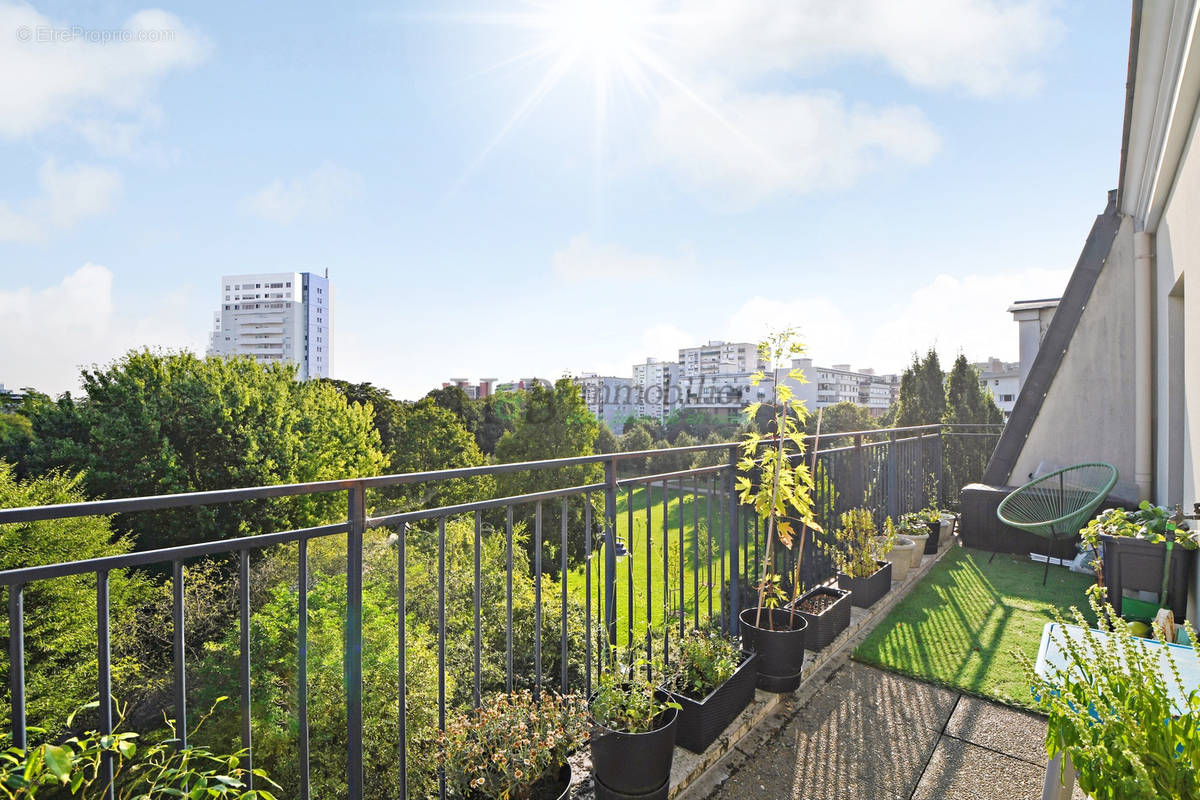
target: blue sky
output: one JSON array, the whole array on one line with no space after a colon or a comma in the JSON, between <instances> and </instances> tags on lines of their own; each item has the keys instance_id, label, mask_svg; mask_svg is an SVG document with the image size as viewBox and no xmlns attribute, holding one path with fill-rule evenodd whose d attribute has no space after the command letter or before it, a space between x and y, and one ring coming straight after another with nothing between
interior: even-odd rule
<instances>
[{"instance_id":1,"label":"blue sky","mask_svg":"<svg viewBox=\"0 0 1200 800\"><path fill-rule=\"evenodd\" d=\"M1004 310L1013 299L1058 294L1117 175L1130 18L1129 3L961 0L808 2L762 0L487 2L292 4L197 3L159 8L121 2L11 4L0 4L0 384L76 390L79 365L108 362L131 346L203 349L222 273L328 269L335 288L335 376L378 383L409 399L453 376L506 378L588 371L627 374L633 361L713 338L755 339L767 326L799 325L817 361L899 370L912 352L936 344L943 356L1016 358L1016 327ZM611 77L598 113L596 74L603 67Z\"/></svg>"}]
</instances>

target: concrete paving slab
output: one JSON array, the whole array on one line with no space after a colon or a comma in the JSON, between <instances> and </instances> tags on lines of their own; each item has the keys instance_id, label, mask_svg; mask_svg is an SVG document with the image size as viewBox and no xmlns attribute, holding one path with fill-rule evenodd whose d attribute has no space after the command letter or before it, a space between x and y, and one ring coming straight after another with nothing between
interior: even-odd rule
<instances>
[{"instance_id":1,"label":"concrete paving slab","mask_svg":"<svg viewBox=\"0 0 1200 800\"><path fill-rule=\"evenodd\" d=\"M1017 710L974 697L962 696L948 724L944 734L1044 767L1048 760L1044 745L1047 728L1046 719L1036 714Z\"/></svg>"},{"instance_id":2,"label":"concrete paving slab","mask_svg":"<svg viewBox=\"0 0 1200 800\"><path fill-rule=\"evenodd\" d=\"M799 800L908 800L953 709L957 693L852 663L840 670L810 702L799 708L775 738L747 752L747 760L722 786L714 798L743 798L748 795Z\"/></svg>"},{"instance_id":3,"label":"concrete paving slab","mask_svg":"<svg viewBox=\"0 0 1200 800\"><path fill-rule=\"evenodd\" d=\"M911 800L1038 800L1042 795L1044 768L955 738L942 737ZM1086 800L1077 786L1072 800Z\"/></svg>"}]
</instances>

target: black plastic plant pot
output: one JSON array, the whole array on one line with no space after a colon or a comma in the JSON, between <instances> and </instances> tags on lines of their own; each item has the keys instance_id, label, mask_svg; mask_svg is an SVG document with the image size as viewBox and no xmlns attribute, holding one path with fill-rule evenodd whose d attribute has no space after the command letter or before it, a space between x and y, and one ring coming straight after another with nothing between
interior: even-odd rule
<instances>
[{"instance_id":1,"label":"black plastic plant pot","mask_svg":"<svg viewBox=\"0 0 1200 800\"><path fill-rule=\"evenodd\" d=\"M592 766L597 797L617 798L636 797L655 797L660 790L665 799L668 789L679 716L677 709L670 708L659 715L656 727L648 732L635 734L614 730L593 722L591 737Z\"/></svg>"},{"instance_id":2,"label":"black plastic plant pot","mask_svg":"<svg viewBox=\"0 0 1200 800\"><path fill-rule=\"evenodd\" d=\"M681 707L677 729L676 744L694 753L703 753L749 704L754 696L756 682L758 655L752 652L743 652L743 661L732 676L702 699L696 700L676 691L674 697Z\"/></svg>"},{"instance_id":3,"label":"black plastic plant pot","mask_svg":"<svg viewBox=\"0 0 1200 800\"><path fill-rule=\"evenodd\" d=\"M838 588L851 591L851 605L862 608L868 608L880 599L890 590L891 582L891 562L877 560L878 570L870 576L863 578L854 578L838 571Z\"/></svg>"},{"instance_id":4,"label":"black plastic plant pot","mask_svg":"<svg viewBox=\"0 0 1200 800\"><path fill-rule=\"evenodd\" d=\"M1122 595L1125 590L1150 592L1161 595L1166 575L1166 596L1159 597L1159 604L1172 610L1176 620L1183 620L1186 615L1187 592L1191 582L1189 578L1196 551L1187 550L1176 544L1171 548L1169 565L1166 544L1129 537L1112 537L1102 533L1101 538L1104 548L1102 568L1104 582L1108 589L1108 599L1119 615L1122 611Z\"/></svg>"},{"instance_id":5,"label":"black plastic plant pot","mask_svg":"<svg viewBox=\"0 0 1200 800\"><path fill-rule=\"evenodd\" d=\"M758 607L744 609L739 616L740 629L744 648L757 653L756 684L758 688L775 693L784 693L793 691L800 685L807 634L807 624L802 615L792 614L784 609L762 609L761 619Z\"/></svg>"},{"instance_id":6,"label":"black plastic plant pot","mask_svg":"<svg viewBox=\"0 0 1200 800\"><path fill-rule=\"evenodd\" d=\"M940 518L936 521L925 522L929 532L929 536L925 543L923 554L928 555L936 555L940 541L941 521Z\"/></svg>"},{"instance_id":7,"label":"black plastic plant pot","mask_svg":"<svg viewBox=\"0 0 1200 800\"><path fill-rule=\"evenodd\" d=\"M796 606L798 612L808 623L806 643L806 649L816 652L826 647L843 631L849 626L851 614L852 591L826 586L818 586L803 594L788 607ZM800 605L807 599L823 595L834 598L833 603L818 614L809 613L800 609Z\"/></svg>"}]
</instances>

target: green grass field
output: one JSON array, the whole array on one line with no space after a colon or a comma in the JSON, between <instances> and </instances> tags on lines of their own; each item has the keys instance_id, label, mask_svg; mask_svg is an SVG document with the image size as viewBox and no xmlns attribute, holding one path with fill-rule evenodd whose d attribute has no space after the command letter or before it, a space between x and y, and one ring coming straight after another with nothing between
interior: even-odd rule
<instances>
[{"instance_id":1,"label":"green grass field","mask_svg":"<svg viewBox=\"0 0 1200 800\"><path fill-rule=\"evenodd\" d=\"M676 625L681 599L679 594L680 524L683 523L683 590L682 605L690 628L698 611L701 625L709 618L709 546L712 554L712 614L719 617L722 607L721 565L724 560L726 579L730 573L732 557L726 546L726 503L724 494L713 494L710 501L703 493L693 499L689 485L681 499L675 486L668 490L666 508L667 532L666 577L667 589L664 593L664 570L663 493L661 488L639 488L628 494L623 490L618 493L616 536L624 538L629 555L618 559L616 573L618 631L621 645L625 645L630 613L629 587L632 582L632 618L636 641L649 619L656 629L668 618ZM568 593L582 603L586 590L586 567L580 566L568 572ZM592 603L596 607L599 587L603 585L604 554L599 550L592 563ZM743 549L753 558L753 547L745 543ZM647 498L650 502L650 520L647 524ZM712 538L709 542L710 505ZM648 570L650 579L649 594L646 586ZM647 557L647 529L650 547Z\"/></svg>"},{"instance_id":2,"label":"green grass field","mask_svg":"<svg viewBox=\"0 0 1200 800\"><path fill-rule=\"evenodd\" d=\"M1072 604L1086 611L1093 622L1084 592L1094 579L1052 566L1046 586L1042 586L1043 567L1022 556L997 554L992 564L987 564L988 552L956 548L938 563L855 651L854 658L863 662L1016 706L1033 707L1029 686L1015 652L1035 659L1043 627L1057 611L1065 615Z\"/></svg>"}]
</instances>

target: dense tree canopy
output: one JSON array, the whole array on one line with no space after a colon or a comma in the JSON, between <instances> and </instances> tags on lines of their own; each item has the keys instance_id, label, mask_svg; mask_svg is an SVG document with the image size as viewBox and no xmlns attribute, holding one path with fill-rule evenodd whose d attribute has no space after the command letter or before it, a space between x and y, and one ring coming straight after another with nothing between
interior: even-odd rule
<instances>
[{"instance_id":1,"label":"dense tree canopy","mask_svg":"<svg viewBox=\"0 0 1200 800\"><path fill-rule=\"evenodd\" d=\"M83 471L87 493L95 497L129 497L308 481L378 474L385 464L369 406L349 402L333 387L321 381L296 382L293 367L260 365L249 359L198 358L190 353L164 354L135 350L107 368L83 371L84 397L77 403L67 395L54 403L43 397L26 402L34 438L25 466L32 475L56 468ZM213 505L202 508L147 512L117 518L117 529L131 533L135 548L140 550L316 524L344 514L345 497L334 493L312 497Z\"/></svg>"},{"instance_id":2,"label":"dense tree canopy","mask_svg":"<svg viewBox=\"0 0 1200 800\"><path fill-rule=\"evenodd\" d=\"M943 374L936 350L931 347L922 360L914 354L912 364L902 373L895 425L902 427L936 424L942 421L946 408L946 391Z\"/></svg>"}]
</instances>

